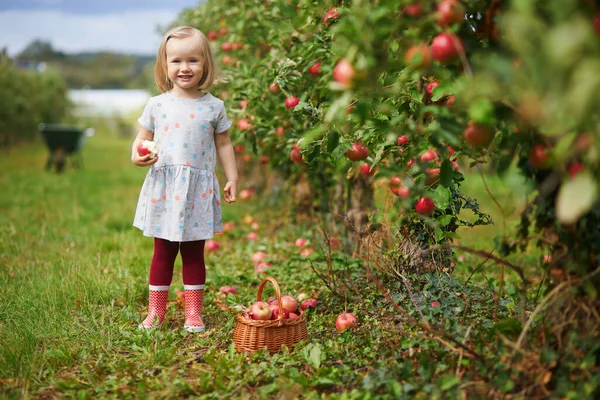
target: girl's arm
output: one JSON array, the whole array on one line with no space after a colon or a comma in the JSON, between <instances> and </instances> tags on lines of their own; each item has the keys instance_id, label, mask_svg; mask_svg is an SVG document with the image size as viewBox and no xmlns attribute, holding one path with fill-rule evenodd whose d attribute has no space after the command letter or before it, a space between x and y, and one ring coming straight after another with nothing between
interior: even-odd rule
<instances>
[{"instance_id":1,"label":"girl's arm","mask_svg":"<svg viewBox=\"0 0 600 400\"><path fill-rule=\"evenodd\" d=\"M140 127L139 131L132 145L132 154L131 159L132 163L138 166L143 166L141 167L152 165L158 161L158 156L153 157L155 158L150 158L150 154L143 156L139 156L137 149L138 145L145 140L153 141L154 133L149 131L142 127Z\"/></svg>"},{"instance_id":2,"label":"girl's arm","mask_svg":"<svg viewBox=\"0 0 600 400\"><path fill-rule=\"evenodd\" d=\"M233 146L230 139L227 131L214 135L215 142L217 153L225 172L227 182L224 188L224 199L229 203L235 202L237 194L238 173Z\"/></svg>"}]
</instances>

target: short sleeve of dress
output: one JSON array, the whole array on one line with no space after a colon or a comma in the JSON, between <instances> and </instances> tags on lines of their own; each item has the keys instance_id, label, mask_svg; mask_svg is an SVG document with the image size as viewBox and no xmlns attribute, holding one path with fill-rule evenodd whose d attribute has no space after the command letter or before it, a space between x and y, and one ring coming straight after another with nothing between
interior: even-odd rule
<instances>
[{"instance_id":1,"label":"short sleeve of dress","mask_svg":"<svg viewBox=\"0 0 600 400\"><path fill-rule=\"evenodd\" d=\"M217 118L217 122L215 132L217 135L226 131L230 128L232 124L231 120L228 119L226 112L225 107L223 103L221 103L220 111Z\"/></svg>"},{"instance_id":2,"label":"short sleeve of dress","mask_svg":"<svg viewBox=\"0 0 600 400\"><path fill-rule=\"evenodd\" d=\"M138 119L138 123L139 122L141 126L150 132L154 132L154 109L153 105L154 105L153 99L150 99L147 103L141 115Z\"/></svg>"}]
</instances>

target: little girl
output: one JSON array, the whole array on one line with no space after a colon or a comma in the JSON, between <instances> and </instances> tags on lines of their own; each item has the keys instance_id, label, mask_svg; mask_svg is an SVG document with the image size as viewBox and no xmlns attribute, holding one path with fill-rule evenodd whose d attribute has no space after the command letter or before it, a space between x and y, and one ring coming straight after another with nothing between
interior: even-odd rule
<instances>
[{"instance_id":1,"label":"little girl","mask_svg":"<svg viewBox=\"0 0 600 400\"><path fill-rule=\"evenodd\" d=\"M229 203L236 201L238 177L233 147L227 132L232 123L227 117L223 102L205 91L219 80L208 40L199 30L186 26L171 29L164 37L158 51L154 73L156 85L163 94L150 98L138 122L141 127L132 145L132 163L142 167L151 166L142 186L133 225L143 231L144 236L154 237L154 252L149 273L149 312L145 320L139 325L139 329L150 329L162 325L165 316L168 292L172 279L174 264L177 254L181 251L185 302L185 329L191 332L202 332L206 328L201 316L206 275L204 260L204 242L223 230L219 184L214 171L217 154L221 162L227 179L224 189L224 200ZM154 140L158 148L158 155L153 158L151 154L139 156L137 148L144 140Z\"/></svg>"}]
</instances>

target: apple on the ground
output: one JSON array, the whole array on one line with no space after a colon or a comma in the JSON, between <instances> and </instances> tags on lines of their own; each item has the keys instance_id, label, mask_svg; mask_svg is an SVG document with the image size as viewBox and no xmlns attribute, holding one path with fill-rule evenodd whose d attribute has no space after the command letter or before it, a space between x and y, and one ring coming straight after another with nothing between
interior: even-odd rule
<instances>
[{"instance_id":1,"label":"apple on the ground","mask_svg":"<svg viewBox=\"0 0 600 400\"><path fill-rule=\"evenodd\" d=\"M336 329L340 332L350 328L352 329L357 328L358 325L358 321L356 317L352 313L346 312L339 315L336 320Z\"/></svg>"}]
</instances>

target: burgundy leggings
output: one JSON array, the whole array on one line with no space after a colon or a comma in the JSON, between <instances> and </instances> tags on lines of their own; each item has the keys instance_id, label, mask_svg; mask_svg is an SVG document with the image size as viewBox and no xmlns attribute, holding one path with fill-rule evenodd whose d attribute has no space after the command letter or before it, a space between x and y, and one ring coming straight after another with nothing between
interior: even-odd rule
<instances>
[{"instance_id":1,"label":"burgundy leggings","mask_svg":"<svg viewBox=\"0 0 600 400\"><path fill-rule=\"evenodd\" d=\"M182 268L183 281L184 285L201 285L205 283L206 277L206 269L204 259L204 240L187 242L172 242L162 239L154 238L154 253L150 269L150 280L149 284L155 286L167 286L171 284L175 260L179 251L181 252L183 269Z\"/></svg>"}]
</instances>

